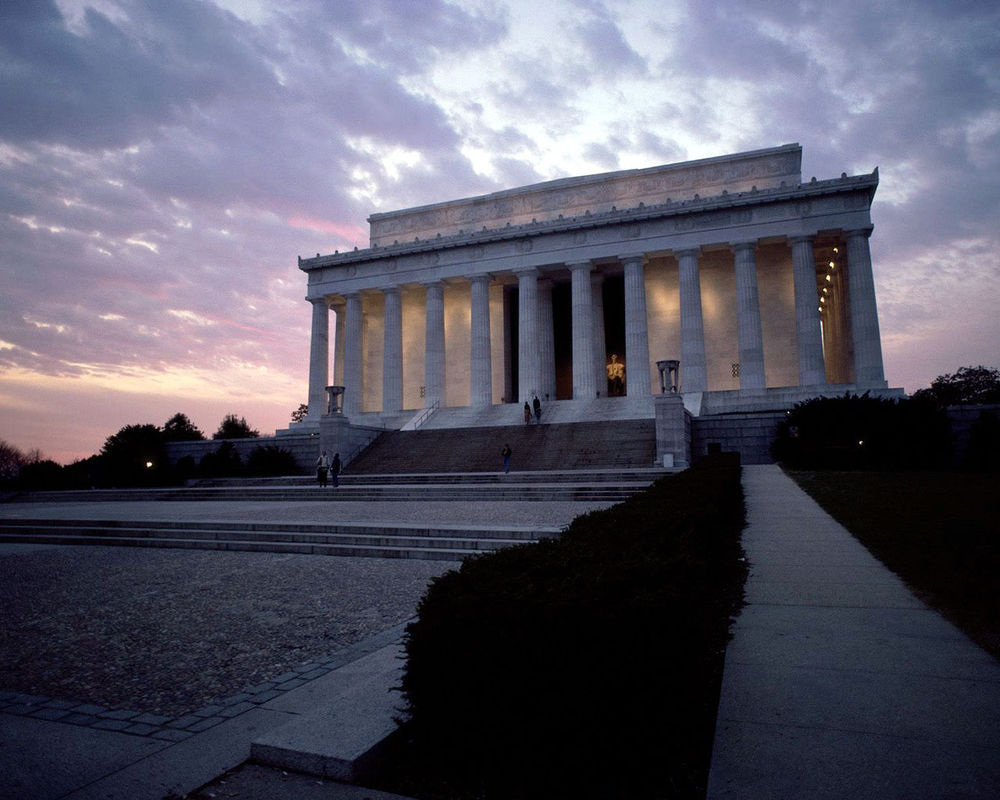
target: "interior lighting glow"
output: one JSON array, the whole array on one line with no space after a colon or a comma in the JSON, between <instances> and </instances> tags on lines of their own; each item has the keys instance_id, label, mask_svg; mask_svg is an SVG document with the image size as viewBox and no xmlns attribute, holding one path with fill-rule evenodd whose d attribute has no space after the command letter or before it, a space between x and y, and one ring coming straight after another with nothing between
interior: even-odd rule
<instances>
[{"instance_id":1,"label":"interior lighting glow","mask_svg":"<svg viewBox=\"0 0 1000 800\"><path fill-rule=\"evenodd\" d=\"M828 282L832 282L832 278L830 274L828 274L825 276L825 280Z\"/></svg>"},{"instance_id":2,"label":"interior lighting glow","mask_svg":"<svg viewBox=\"0 0 1000 800\"><path fill-rule=\"evenodd\" d=\"M832 270L835 266L835 262L834 261L830 261L829 264L829 266Z\"/></svg>"}]
</instances>

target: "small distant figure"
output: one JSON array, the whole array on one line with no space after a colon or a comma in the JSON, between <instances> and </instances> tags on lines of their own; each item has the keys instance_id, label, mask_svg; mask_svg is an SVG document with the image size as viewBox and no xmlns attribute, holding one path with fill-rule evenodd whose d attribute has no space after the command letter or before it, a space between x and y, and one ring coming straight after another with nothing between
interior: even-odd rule
<instances>
[{"instance_id":1,"label":"small distant figure","mask_svg":"<svg viewBox=\"0 0 1000 800\"><path fill-rule=\"evenodd\" d=\"M334 487L339 487L339 474L342 468L342 464L339 452L336 452L334 456L331 466L332 483Z\"/></svg>"},{"instance_id":2,"label":"small distant figure","mask_svg":"<svg viewBox=\"0 0 1000 800\"><path fill-rule=\"evenodd\" d=\"M325 487L327 484L327 479L330 462L326 452L324 450L316 462L317 472L317 481L320 487Z\"/></svg>"},{"instance_id":3,"label":"small distant figure","mask_svg":"<svg viewBox=\"0 0 1000 800\"><path fill-rule=\"evenodd\" d=\"M527 401L524 404L524 420L525 424L530 424L532 416L531 409Z\"/></svg>"},{"instance_id":4,"label":"small distant figure","mask_svg":"<svg viewBox=\"0 0 1000 800\"><path fill-rule=\"evenodd\" d=\"M506 443L501 453L503 459L504 471L505 474L508 474L510 469L510 460L512 455L512 451L508 443Z\"/></svg>"},{"instance_id":5,"label":"small distant figure","mask_svg":"<svg viewBox=\"0 0 1000 800\"><path fill-rule=\"evenodd\" d=\"M534 416L535 414L536 424L540 424L542 411L541 408L541 404L536 394L533 400Z\"/></svg>"}]
</instances>

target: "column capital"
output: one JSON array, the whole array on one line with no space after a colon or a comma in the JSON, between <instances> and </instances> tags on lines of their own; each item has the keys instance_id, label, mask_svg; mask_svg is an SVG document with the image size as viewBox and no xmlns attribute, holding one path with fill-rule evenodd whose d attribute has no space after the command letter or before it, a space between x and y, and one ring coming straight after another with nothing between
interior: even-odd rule
<instances>
[{"instance_id":1,"label":"column capital","mask_svg":"<svg viewBox=\"0 0 1000 800\"><path fill-rule=\"evenodd\" d=\"M729 242L729 247L735 252L750 250L755 250L757 245L757 239L752 240Z\"/></svg>"},{"instance_id":2,"label":"column capital","mask_svg":"<svg viewBox=\"0 0 1000 800\"><path fill-rule=\"evenodd\" d=\"M645 264L647 257L646 253L642 252L643 253L634 253L619 255L617 259L624 264L633 263Z\"/></svg>"},{"instance_id":3,"label":"column capital","mask_svg":"<svg viewBox=\"0 0 1000 800\"><path fill-rule=\"evenodd\" d=\"M583 270L590 272L595 268L591 260L581 260L579 261L571 261L565 262L565 266L572 271Z\"/></svg>"},{"instance_id":4,"label":"column capital","mask_svg":"<svg viewBox=\"0 0 1000 800\"><path fill-rule=\"evenodd\" d=\"M394 294L400 294L400 286L396 284L379 287L379 291L385 295Z\"/></svg>"},{"instance_id":5,"label":"column capital","mask_svg":"<svg viewBox=\"0 0 1000 800\"><path fill-rule=\"evenodd\" d=\"M486 273L474 274L476 275L467 276L467 280L471 283L484 283L488 285L493 281L493 274Z\"/></svg>"},{"instance_id":6,"label":"column capital","mask_svg":"<svg viewBox=\"0 0 1000 800\"><path fill-rule=\"evenodd\" d=\"M807 235L787 236L788 245L793 245L802 243L815 244L816 234L809 234Z\"/></svg>"},{"instance_id":7,"label":"column capital","mask_svg":"<svg viewBox=\"0 0 1000 800\"><path fill-rule=\"evenodd\" d=\"M444 288L445 282L441 279L436 279L424 282L419 284L425 288L438 287Z\"/></svg>"},{"instance_id":8,"label":"column capital","mask_svg":"<svg viewBox=\"0 0 1000 800\"><path fill-rule=\"evenodd\" d=\"M332 305L331 298L326 295L319 297L310 297L306 298L314 307L323 305L328 308Z\"/></svg>"},{"instance_id":9,"label":"column capital","mask_svg":"<svg viewBox=\"0 0 1000 800\"><path fill-rule=\"evenodd\" d=\"M524 267L520 268L516 268L512 269L512 273L518 278L525 277L538 277L540 274L540 270L536 267Z\"/></svg>"},{"instance_id":10,"label":"column capital","mask_svg":"<svg viewBox=\"0 0 1000 800\"><path fill-rule=\"evenodd\" d=\"M845 230L843 234L847 237L851 237L862 236L869 239L873 232L873 224L865 227L856 229Z\"/></svg>"},{"instance_id":11,"label":"column capital","mask_svg":"<svg viewBox=\"0 0 1000 800\"><path fill-rule=\"evenodd\" d=\"M674 256L678 260L683 257L700 257L701 253L701 248L697 246L672 251Z\"/></svg>"}]
</instances>

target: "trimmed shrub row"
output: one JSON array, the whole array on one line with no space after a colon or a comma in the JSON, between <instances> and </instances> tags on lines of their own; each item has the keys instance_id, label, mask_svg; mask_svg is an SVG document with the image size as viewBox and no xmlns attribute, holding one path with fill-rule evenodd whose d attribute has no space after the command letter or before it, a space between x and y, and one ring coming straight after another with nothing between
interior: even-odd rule
<instances>
[{"instance_id":1,"label":"trimmed shrub row","mask_svg":"<svg viewBox=\"0 0 1000 800\"><path fill-rule=\"evenodd\" d=\"M772 449L772 457L789 467L801 469L923 469L949 463L951 454L951 438L949 422L944 412L932 400L916 398L893 399L873 397L848 394L835 398L817 398L797 404L780 425Z\"/></svg>"},{"instance_id":2,"label":"trimmed shrub row","mask_svg":"<svg viewBox=\"0 0 1000 800\"><path fill-rule=\"evenodd\" d=\"M406 636L407 664L402 686L410 706L408 758L422 765L424 783L437 788L425 796L516 797L703 796L715 719L723 658L732 617L741 604L746 569L739 540L745 516L738 460L726 454L705 459L688 471L658 481L648 491L612 508L579 516L560 538L470 559L432 583Z\"/></svg>"}]
</instances>

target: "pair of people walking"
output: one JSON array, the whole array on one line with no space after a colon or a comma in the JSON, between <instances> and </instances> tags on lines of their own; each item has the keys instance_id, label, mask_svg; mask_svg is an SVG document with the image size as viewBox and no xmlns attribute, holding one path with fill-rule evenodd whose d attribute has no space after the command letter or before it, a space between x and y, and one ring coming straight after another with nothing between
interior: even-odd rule
<instances>
[{"instance_id":1,"label":"pair of people walking","mask_svg":"<svg viewBox=\"0 0 1000 800\"><path fill-rule=\"evenodd\" d=\"M532 407L533 407L536 424L540 424L541 418L541 404L536 394L530 407L527 401L524 404L524 420L525 424L530 424L532 417Z\"/></svg>"},{"instance_id":2,"label":"pair of people walking","mask_svg":"<svg viewBox=\"0 0 1000 800\"><path fill-rule=\"evenodd\" d=\"M339 485L339 481L338 477L341 470L341 461L339 453L335 453L332 461L328 456L325 450L316 461L317 471L317 481L320 486L324 487L328 485L328 477L332 479L332 483L335 488Z\"/></svg>"}]
</instances>

